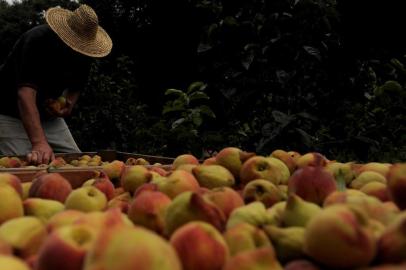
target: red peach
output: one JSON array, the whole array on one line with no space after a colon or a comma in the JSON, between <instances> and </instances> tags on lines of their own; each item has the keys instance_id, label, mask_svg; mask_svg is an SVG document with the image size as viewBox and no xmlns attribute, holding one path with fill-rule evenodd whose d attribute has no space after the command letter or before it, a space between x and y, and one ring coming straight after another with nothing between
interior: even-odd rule
<instances>
[{"instance_id":1,"label":"red peach","mask_svg":"<svg viewBox=\"0 0 406 270\"><path fill-rule=\"evenodd\" d=\"M223 237L217 229L208 223L198 221L194 221L186 224L177 229L172 235L170 239L170 242L177 252L182 264L184 270L221 270L229 256L229 251L226 243Z\"/></svg>"},{"instance_id":2,"label":"red peach","mask_svg":"<svg viewBox=\"0 0 406 270\"><path fill-rule=\"evenodd\" d=\"M316 167L311 166L307 166L300 169L296 170L294 174L290 177L288 184L288 190L289 194L296 194L305 200L321 205L329 194L335 191L337 187L335 180L332 174L320 166Z\"/></svg>"},{"instance_id":3,"label":"red peach","mask_svg":"<svg viewBox=\"0 0 406 270\"><path fill-rule=\"evenodd\" d=\"M171 202L171 200L168 196L161 192L157 191L145 191L135 197L133 201L129 204L128 215L129 219L136 225L140 225L158 233L162 234L165 226L164 221L164 217L166 209Z\"/></svg>"},{"instance_id":4,"label":"red peach","mask_svg":"<svg viewBox=\"0 0 406 270\"><path fill-rule=\"evenodd\" d=\"M40 175L32 181L32 184L29 190L29 197L37 197L41 198L46 199L56 200L64 203L66 199L72 190L72 187L69 181L58 173L47 173Z\"/></svg>"},{"instance_id":5,"label":"red peach","mask_svg":"<svg viewBox=\"0 0 406 270\"><path fill-rule=\"evenodd\" d=\"M23 194L23 190L21 181L16 175L9 173L0 173L0 183L5 183L11 185L20 195L21 197Z\"/></svg>"},{"instance_id":6,"label":"red peach","mask_svg":"<svg viewBox=\"0 0 406 270\"><path fill-rule=\"evenodd\" d=\"M244 205L244 202L240 194L233 189L229 187L219 187L221 188L217 188L210 190L204 194L203 195L204 198L207 199L215 204L224 214L227 220L233 210L239 207Z\"/></svg>"}]
</instances>

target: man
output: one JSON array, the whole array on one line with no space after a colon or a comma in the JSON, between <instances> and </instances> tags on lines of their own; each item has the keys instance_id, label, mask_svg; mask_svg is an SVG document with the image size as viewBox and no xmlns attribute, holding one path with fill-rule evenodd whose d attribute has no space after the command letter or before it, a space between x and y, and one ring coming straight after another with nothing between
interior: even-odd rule
<instances>
[{"instance_id":1,"label":"man","mask_svg":"<svg viewBox=\"0 0 406 270\"><path fill-rule=\"evenodd\" d=\"M57 7L48 9L45 14L47 24L37 26L23 34L17 42L0 70L0 155L27 155L27 160L34 164L45 164L54 159L54 152L80 152L63 118L69 115L86 83L92 58L105 56L109 54L112 48L112 42L108 34L99 26L97 16L93 9L86 5L81 5L76 10L72 11ZM61 102L57 102L58 98Z\"/></svg>"}]
</instances>

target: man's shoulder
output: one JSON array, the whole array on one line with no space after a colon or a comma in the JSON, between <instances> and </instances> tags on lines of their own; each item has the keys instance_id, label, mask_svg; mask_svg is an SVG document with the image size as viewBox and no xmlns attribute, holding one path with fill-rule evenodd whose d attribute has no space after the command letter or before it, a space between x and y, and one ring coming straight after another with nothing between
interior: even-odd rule
<instances>
[{"instance_id":1,"label":"man's shoulder","mask_svg":"<svg viewBox=\"0 0 406 270\"><path fill-rule=\"evenodd\" d=\"M45 24L41 24L41 25L36 26L27 31L23 34L23 37L27 39L36 39L49 36L53 34L53 32L49 25Z\"/></svg>"}]
</instances>

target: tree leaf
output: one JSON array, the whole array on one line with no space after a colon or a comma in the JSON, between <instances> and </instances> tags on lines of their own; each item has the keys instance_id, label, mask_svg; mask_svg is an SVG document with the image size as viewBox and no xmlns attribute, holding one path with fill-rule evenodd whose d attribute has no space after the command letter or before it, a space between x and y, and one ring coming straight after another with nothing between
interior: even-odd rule
<instances>
[{"instance_id":1,"label":"tree leaf","mask_svg":"<svg viewBox=\"0 0 406 270\"><path fill-rule=\"evenodd\" d=\"M311 147L312 143L312 136L310 135L305 131L299 128L295 128L295 129L301 136L302 141L307 147Z\"/></svg>"},{"instance_id":2,"label":"tree leaf","mask_svg":"<svg viewBox=\"0 0 406 270\"><path fill-rule=\"evenodd\" d=\"M246 52L241 62L243 67L247 70L249 70L250 67L253 62L255 57L254 52L255 51L251 50L247 52Z\"/></svg>"},{"instance_id":3,"label":"tree leaf","mask_svg":"<svg viewBox=\"0 0 406 270\"><path fill-rule=\"evenodd\" d=\"M206 100L210 99L208 95L203 92L199 91L197 91L190 94L189 98L190 102L192 101L199 100L203 99Z\"/></svg>"},{"instance_id":4,"label":"tree leaf","mask_svg":"<svg viewBox=\"0 0 406 270\"><path fill-rule=\"evenodd\" d=\"M198 107L198 108L200 112L201 113L207 116L212 118L216 118L216 116L212 110L211 109L211 108L206 105L202 105Z\"/></svg>"},{"instance_id":5,"label":"tree leaf","mask_svg":"<svg viewBox=\"0 0 406 270\"><path fill-rule=\"evenodd\" d=\"M316 121L314 122L318 121L318 118L317 117L306 112L301 112L296 114L298 115L296 116L301 116L299 117L304 118L309 120Z\"/></svg>"},{"instance_id":6,"label":"tree leaf","mask_svg":"<svg viewBox=\"0 0 406 270\"><path fill-rule=\"evenodd\" d=\"M165 91L165 95L169 95L173 94L179 96L184 94L185 93L181 90L177 89L168 89Z\"/></svg>"},{"instance_id":7,"label":"tree leaf","mask_svg":"<svg viewBox=\"0 0 406 270\"><path fill-rule=\"evenodd\" d=\"M273 112L272 110L272 115L276 122L280 123L284 125L286 125L290 123L294 118L294 117L288 115L282 112L275 110Z\"/></svg>"},{"instance_id":8,"label":"tree leaf","mask_svg":"<svg viewBox=\"0 0 406 270\"><path fill-rule=\"evenodd\" d=\"M192 121L195 126L199 127L202 123L203 121L199 114L194 114L192 117Z\"/></svg>"},{"instance_id":9,"label":"tree leaf","mask_svg":"<svg viewBox=\"0 0 406 270\"><path fill-rule=\"evenodd\" d=\"M310 55L314 57L320 61L321 61L321 56L320 52L317 48L310 46L303 46L303 49Z\"/></svg>"},{"instance_id":10,"label":"tree leaf","mask_svg":"<svg viewBox=\"0 0 406 270\"><path fill-rule=\"evenodd\" d=\"M187 93L190 93L196 91L203 91L207 86L208 85L200 81L196 81L196 82L191 83L188 88L187 91Z\"/></svg>"},{"instance_id":11,"label":"tree leaf","mask_svg":"<svg viewBox=\"0 0 406 270\"><path fill-rule=\"evenodd\" d=\"M186 119L184 118L180 118L178 119L172 123L171 128L174 129L175 129L184 122L185 122Z\"/></svg>"}]
</instances>

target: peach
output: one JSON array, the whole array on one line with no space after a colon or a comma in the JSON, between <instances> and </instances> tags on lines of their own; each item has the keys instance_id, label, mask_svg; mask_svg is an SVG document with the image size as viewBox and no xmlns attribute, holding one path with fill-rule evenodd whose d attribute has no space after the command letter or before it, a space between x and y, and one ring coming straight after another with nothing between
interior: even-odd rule
<instances>
[{"instance_id":1,"label":"peach","mask_svg":"<svg viewBox=\"0 0 406 270\"><path fill-rule=\"evenodd\" d=\"M237 208L244 205L244 202L240 194L233 189L229 187L218 187L220 188L215 188L208 191L203 194L203 198L207 199L216 205L224 214L227 220L229 216L232 211Z\"/></svg>"},{"instance_id":2,"label":"peach","mask_svg":"<svg viewBox=\"0 0 406 270\"><path fill-rule=\"evenodd\" d=\"M23 182L22 184L21 182L22 190L22 199L24 200L28 198L29 196L29 190L32 184L32 182Z\"/></svg>"},{"instance_id":3,"label":"peach","mask_svg":"<svg viewBox=\"0 0 406 270\"><path fill-rule=\"evenodd\" d=\"M79 160L86 161L90 161L92 158L90 155L86 154L82 155L79 157Z\"/></svg>"},{"instance_id":4,"label":"peach","mask_svg":"<svg viewBox=\"0 0 406 270\"><path fill-rule=\"evenodd\" d=\"M105 194L108 201L112 199L114 197L115 193L115 189L114 185L110 180L107 175L103 172L101 172L96 178L90 179L83 184L82 186L93 186L97 188Z\"/></svg>"},{"instance_id":5,"label":"peach","mask_svg":"<svg viewBox=\"0 0 406 270\"><path fill-rule=\"evenodd\" d=\"M100 156L96 155L92 156L94 157L90 157L92 158L89 160L87 165L90 166L100 166L102 163L102 158Z\"/></svg>"},{"instance_id":6,"label":"peach","mask_svg":"<svg viewBox=\"0 0 406 270\"><path fill-rule=\"evenodd\" d=\"M257 179L263 179L271 182L277 185L283 181L286 177L283 170L280 169L281 161L275 158L279 163L272 162L271 159L263 156L253 156L244 162L241 168L240 173L240 179L242 184L246 184L251 181ZM288 173L289 172L286 166L285 167Z\"/></svg>"},{"instance_id":7,"label":"peach","mask_svg":"<svg viewBox=\"0 0 406 270\"><path fill-rule=\"evenodd\" d=\"M397 214L401 212L398 206L392 201L385 201L387 202L383 202L382 206L383 205L387 210L396 214Z\"/></svg>"},{"instance_id":8,"label":"peach","mask_svg":"<svg viewBox=\"0 0 406 270\"><path fill-rule=\"evenodd\" d=\"M24 215L23 203L20 195L12 186L4 183L0 183L0 224L5 222L14 218L20 217Z\"/></svg>"},{"instance_id":9,"label":"peach","mask_svg":"<svg viewBox=\"0 0 406 270\"><path fill-rule=\"evenodd\" d=\"M266 180L262 179L257 179L250 182L244 187L243 192L243 196L245 203L249 203L254 201L258 201L263 203L266 208L270 207L276 203L285 199L286 195L279 190L277 186L270 182Z\"/></svg>"},{"instance_id":10,"label":"peach","mask_svg":"<svg viewBox=\"0 0 406 270\"><path fill-rule=\"evenodd\" d=\"M72 190L72 186L68 180L58 173L44 173L33 179L32 184L29 190L29 197L36 197L46 199L56 200L62 203L64 203L67 197Z\"/></svg>"},{"instance_id":11,"label":"peach","mask_svg":"<svg viewBox=\"0 0 406 270\"><path fill-rule=\"evenodd\" d=\"M340 202L325 204L326 208L328 205L339 204L343 203L353 208L357 208L366 213L368 216L370 218L378 221L385 225L389 224L396 218L397 212L396 210L386 206L377 198L370 196L348 195L343 198L345 199Z\"/></svg>"},{"instance_id":12,"label":"peach","mask_svg":"<svg viewBox=\"0 0 406 270\"><path fill-rule=\"evenodd\" d=\"M362 188L365 184L373 182L377 182L381 183L386 184L386 178L379 173L372 171L365 171L361 173L350 183L350 187L354 189L358 189Z\"/></svg>"},{"instance_id":13,"label":"peach","mask_svg":"<svg viewBox=\"0 0 406 270\"><path fill-rule=\"evenodd\" d=\"M188 172L193 174L193 169L197 167L198 166L200 165L192 164L182 164L180 165L175 169L178 170L184 170Z\"/></svg>"},{"instance_id":14,"label":"peach","mask_svg":"<svg viewBox=\"0 0 406 270\"><path fill-rule=\"evenodd\" d=\"M36 254L45 239L47 234L45 226L41 220L35 217L20 217L8 221L4 223L0 226L0 238L12 246L13 250L18 253L21 258L27 258L32 255Z\"/></svg>"},{"instance_id":15,"label":"peach","mask_svg":"<svg viewBox=\"0 0 406 270\"><path fill-rule=\"evenodd\" d=\"M175 170L169 174L166 178L161 179L151 182L158 186L158 190L164 193L172 199L173 199L180 194L187 191L195 192L199 191L200 186L196 178L190 173L186 171L182 170Z\"/></svg>"},{"instance_id":16,"label":"peach","mask_svg":"<svg viewBox=\"0 0 406 270\"><path fill-rule=\"evenodd\" d=\"M65 160L61 157L57 157L49 163L49 167L58 168L60 168L66 165L67 164Z\"/></svg>"},{"instance_id":17,"label":"peach","mask_svg":"<svg viewBox=\"0 0 406 270\"><path fill-rule=\"evenodd\" d=\"M141 194L142 193L146 191L159 191L158 189L158 185L154 183L146 183L144 184L143 184L139 187L136 190L133 195L134 198ZM125 192L128 193L130 192Z\"/></svg>"},{"instance_id":18,"label":"peach","mask_svg":"<svg viewBox=\"0 0 406 270\"><path fill-rule=\"evenodd\" d=\"M268 236L271 241L276 253L277 257L280 262L285 263L296 259L300 259L306 257L303 251L304 243L305 228L301 227L296 227L280 228L276 226L265 226L263 229Z\"/></svg>"},{"instance_id":19,"label":"peach","mask_svg":"<svg viewBox=\"0 0 406 270\"><path fill-rule=\"evenodd\" d=\"M22 161L17 157L3 157L1 158L0 159L0 166L2 166L6 168L18 168L22 166Z\"/></svg>"},{"instance_id":20,"label":"peach","mask_svg":"<svg viewBox=\"0 0 406 270\"><path fill-rule=\"evenodd\" d=\"M277 158L271 156L266 159L270 162L271 166L276 168L280 173L280 180L278 184L285 185L287 185L289 179L291 174L289 169L285 163L281 160Z\"/></svg>"},{"instance_id":21,"label":"peach","mask_svg":"<svg viewBox=\"0 0 406 270\"><path fill-rule=\"evenodd\" d=\"M136 163L136 161L137 163L136 158L132 157L130 157L126 159L125 164L126 165L132 165L130 166L134 165L138 165Z\"/></svg>"},{"instance_id":22,"label":"peach","mask_svg":"<svg viewBox=\"0 0 406 270\"><path fill-rule=\"evenodd\" d=\"M111 178L111 181L115 181L119 179L120 179L120 177L125 168L125 166L124 162L118 160L114 160L110 162L103 165L102 164L103 170L107 175L110 180Z\"/></svg>"},{"instance_id":23,"label":"peach","mask_svg":"<svg viewBox=\"0 0 406 270\"><path fill-rule=\"evenodd\" d=\"M115 187L114 192L114 196L112 197L115 197L122 194L126 192L122 187Z\"/></svg>"},{"instance_id":24,"label":"peach","mask_svg":"<svg viewBox=\"0 0 406 270\"><path fill-rule=\"evenodd\" d=\"M381 263L400 263L406 261L406 213L403 213L398 216L394 222L388 225L379 239L378 244L378 261Z\"/></svg>"},{"instance_id":25,"label":"peach","mask_svg":"<svg viewBox=\"0 0 406 270\"><path fill-rule=\"evenodd\" d=\"M230 255L233 256L240 252L250 250L254 250L258 248L264 247L268 247L272 248L272 244L263 230L250 224L246 223L241 223L231 228L226 230L223 234L225 240L226 240L228 247L230 251Z\"/></svg>"},{"instance_id":26,"label":"peach","mask_svg":"<svg viewBox=\"0 0 406 270\"><path fill-rule=\"evenodd\" d=\"M329 194L335 191L337 187L335 180L332 174L326 170L321 167L306 166L300 169L296 170L289 180L288 187L288 193L291 194L293 193L296 194L305 200L321 205Z\"/></svg>"},{"instance_id":27,"label":"peach","mask_svg":"<svg viewBox=\"0 0 406 270\"><path fill-rule=\"evenodd\" d=\"M361 165L356 171L357 175L358 175L363 172L368 171L373 171L378 173L385 177L387 174L391 165L392 164L387 163L371 162L370 163L364 164Z\"/></svg>"},{"instance_id":28,"label":"peach","mask_svg":"<svg viewBox=\"0 0 406 270\"><path fill-rule=\"evenodd\" d=\"M315 216L319 214L322 210L317 204L310 202L305 201L295 194L291 194L288 199L286 205L285 209L282 215L282 221L285 226L290 227L292 226L305 227L309 221Z\"/></svg>"},{"instance_id":29,"label":"peach","mask_svg":"<svg viewBox=\"0 0 406 270\"><path fill-rule=\"evenodd\" d=\"M296 164L298 169L303 168L307 166L320 167L324 167L326 166L328 162L327 158L323 155L319 153L315 152L309 152L311 153L307 153L301 156L296 160Z\"/></svg>"},{"instance_id":30,"label":"peach","mask_svg":"<svg viewBox=\"0 0 406 270\"><path fill-rule=\"evenodd\" d=\"M112 226L104 227L100 233L96 237L95 242L91 246L85 258L83 270L131 270L135 269L140 270L181 270L182 266L174 248L164 239L156 234L148 230L141 227L136 227L132 228L125 226L114 225Z\"/></svg>"},{"instance_id":31,"label":"peach","mask_svg":"<svg viewBox=\"0 0 406 270\"><path fill-rule=\"evenodd\" d=\"M228 186L229 187L235 185L235 179L233 175L229 170L222 166L218 165L199 165L192 169L192 172L201 187L205 187L210 189L218 187Z\"/></svg>"},{"instance_id":32,"label":"peach","mask_svg":"<svg viewBox=\"0 0 406 270\"><path fill-rule=\"evenodd\" d=\"M36 253L35 255L32 255L27 258L24 259L24 262L29 266L30 270L36 269L35 268L36 262L38 257Z\"/></svg>"},{"instance_id":33,"label":"peach","mask_svg":"<svg viewBox=\"0 0 406 270\"><path fill-rule=\"evenodd\" d=\"M324 209L309 221L305 232L304 249L305 253L316 261L330 268L337 268L341 269L361 267L369 265L375 257L376 251L376 241L372 231L368 225L368 219L366 215L357 209L351 208L345 205L335 205Z\"/></svg>"},{"instance_id":34,"label":"peach","mask_svg":"<svg viewBox=\"0 0 406 270\"><path fill-rule=\"evenodd\" d=\"M389 169L387 176L388 189L390 194L391 199L396 203L398 207L402 210L406 209L406 198L404 195L406 191L406 163L399 163L391 166Z\"/></svg>"},{"instance_id":35,"label":"peach","mask_svg":"<svg viewBox=\"0 0 406 270\"><path fill-rule=\"evenodd\" d=\"M1 255L0 256L0 264L2 268L2 269L13 270L30 270L30 267L22 260L18 258L13 256Z\"/></svg>"},{"instance_id":36,"label":"peach","mask_svg":"<svg viewBox=\"0 0 406 270\"><path fill-rule=\"evenodd\" d=\"M224 270L281 270L283 269L276 257L273 248L267 247L263 247L254 250L250 250L239 253L227 261L223 269Z\"/></svg>"},{"instance_id":37,"label":"peach","mask_svg":"<svg viewBox=\"0 0 406 270\"><path fill-rule=\"evenodd\" d=\"M284 162L285 164L288 168L290 172L291 173L293 173L295 171L296 167L296 163L292 156L287 152L283 150L279 149L277 149L272 152L270 156L276 158L277 158Z\"/></svg>"},{"instance_id":38,"label":"peach","mask_svg":"<svg viewBox=\"0 0 406 270\"><path fill-rule=\"evenodd\" d=\"M161 167L157 166L154 166L149 168L150 172L154 172L160 175L161 176L166 176L168 173L168 171Z\"/></svg>"},{"instance_id":39,"label":"peach","mask_svg":"<svg viewBox=\"0 0 406 270\"><path fill-rule=\"evenodd\" d=\"M216 161L216 157L210 157L205 159L204 159L202 163L202 165L218 165Z\"/></svg>"},{"instance_id":40,"label":"peach","mask_svg":"<svg viewBox=\"0 0 406 270\"><path fill-rule=\"evenodd\" d=\"M26 216L34 216L38 218L44 222L46 222L54 215L58 213L63 211L65 207L62 203L58 201L38 198L27 198L23 203L24 208L24 212Z\"/></svg>"},{"instance_id":41,"label":"peach","mask_svg":"<svg viewBox=\"0 0 406 270\"><path fill-rule=\"evenodd\" d=\"M172 169L175 170L181 165L188 164L198 165L199 163L199 161L194 155L190 154L181 154L183 155L178 155L173 161L172 165Z\"/></svg>"},{"instance_id":42,"label":"peach","mask_svg":"<svg viewBox=\"0 0 406 270\"><path fill-rule=\"evenodd\" d=\"M286 264L284 270L322 270L322 269L313 263L308 260L302 259L298 259L300 260L293 260Z\"/></svg>"},{"instance_id":43,"label":"peach","mask_svg":"<svg viewBox=\"0 0 406 270\"><path fill-rule=\"evenodd\" d=\"M85 215L85 213L81 211L77 210L69 209L71 210L65 210L54 215L48 220L46 224L46 228L49 233L55 230L64 226L73 224L74 222Z\"/></svg>"},{"instance_id":44,"label":"peach","mask_svg":"<svg viewBox=\"0 0 406 270\"><path fill-rule=\"evenodd\" d=\"M323 206L334 205L332 204L342 203L346 202L348 196L366 196L366 194L358 190L352 189L347 189L343 191L338 191L338 190L331 193L326 197L323 203Z\"/></svg>"},{"instance_id":45,"label":"peach","mask_svg":"<svg viewBox=\"0 0 406 270\"><path fill-rule=\"evenodd\" d=\"M285 198L286 197L287 199L288 189L288 185L286 185L280 184L282 185L277 185L278 189L281 191Z\"/></svg>"},{"instance_id":46,"label":"peach","mask_svg":"<svg viewBox=\"0 0 406 270\"><path fill-rule=\"evenodd\" d=\"M402 270L406 269L406 264L404 263L402 264L394 264L396 265L390 264L385 264L368 268L364 270Z\"/></svg>"},{"instance_id":47,"label":"peach","mask_svg":"<svg viewBox=\"0 0 406 270\"><path fill-rule=\"evenodd\" d=\"M124 189L126 191L132 194L136 191L135 190L143 184L149 182L151 179L151 174L147 168L141 165L133 165L135 166L128 167L123 171L120 179L121 185Z\"/></svg>"},{"instance_id":48,"label":"peach","mask_svg":"<svg viewBox=\"0 0 406 270\"><path fill-rule=\"evenodd\" d=\"M123 213L117 208L110 209L105 210L107 211L101 212L97 211L93 212L86 213L86 214L74 220L73 224L83 225L87 225L93 228L96 233L98 233L105 227L113 226L117 225L129 227L134 227L134 225L127 215Z\"/></svg>"},{"instance_id":49,"label":"peach","mask_svg":"<svg viewBox=\"0 0 406 270\"><path fill-rule=\"evenodd\" d=\"M158 234L162 234L165 226L164 222L164 218L165 212L168 206L171 202L171 200L168 196L161 192L157 191L145 191L140 194L134 198L134 200L130 203L128 211L128 217L134 224L143 226L158 233Z\"/></svg>"},{"instance_id":50,"label":"peach","mask_svg":"<svg viewBox=\"0 0 406 270\"><path fill-rule=\"evenodd\" d=\"M35 269L42 270L53 270L57 269L62 270L71 270L82 269L84 259L91 245L95 238L95 233L91 227L83 225L67 225L52 232L45 240L38 252L38 256L35 265Z\"/></svg>"},{"instance_id":51,"label":"peach","mask_svg":"<svg viewBox=\"0 0 406 270\"><path fill-rule=\"evenodd\" d=\"M79 210L85 212L100 211L105 209L107 205L107 199L103 192L95 187L91 186L81 187L74 190L70 193L65 202L66 209L72 209Z\"/></svg>"},{"instance_id":52,"label":"peach","mask_svg":"<svg viewBox=\"0 0 406 270\"><path fill-rule=\"evenodd\" d=\"M352 167L352 162L343 163L335 161L330 161L332 162L328 162L326 166L326 170L333 174L333 175L337 182L343 181L348 186L355 177L355 173Z\"/></svg>"},{"instance_id":53,"label":"peach","mask_svg":"<svg viewBox=\"0 0 406 270\"><path fill-rule=\"evenodd\" d=\"M251 153L243 151L240 149L236 147L227 147L220 150L215 157L215 160L216 164L223 166L229 170L234 176L237 180L240 176L240 172L242 165L246 160L255 155L255 153Z\"/></svg>"},{"instance_id":54,"label":"peach","mask_svg":"<svg viewBox=\"0 0 406 270\"><path fill-rule=\"evenodd\" d=\"M128 212L129 206L132 198L130 193L129 192L125 192L125 193L115 196L114 198L109 201L108 200L107 207L108 209L113 208L119 208L121 212L126 213Z\"/></svg>"},{"instance_id":55,"label":"peach","mask_svg":"<svg viewBox=\"0 0 406 270\"><path fill-rule=\"evenodd\" d=\"M370 196L376 197L377 198L383 202L388 201L390 200L389 196L389 192L386 184L381 183L377 182L373 182L366 184L359 190Z\"/></svg>"},{"instance_id":56,"label":"peach","mask_svg":"<svg viewBox=\"0 0 406 270\"><path fill-rule=\"evenodd\" d=\"M288 154L292 157L296 164L298 158L302 156L301 155L299 152L295 151L287 151Z\"/></svg>"},{"instance_id":57,"label":"peach","mask_svg":"<svg viewBox=\"0 0 406 270\"><path fill-rule=\"evenodd\" d=\"M176 250L182 264L184 270L221 270L229 256L229 252L228 247L223 237L218 230L209 223L198 221L192 221L178 228L172 235L170 239L170 243Z\"/></svg>"},{"instance_id":58,"label":"peach","mask_svg":"<svg viewBox=\"0 0 406 270\"><path fill-rule=\"evenodd\" d=\"M282 201L275 204L271 207L266 210L267 220L268 218L267 224L272 225L279 226L283 226L283 217L286 206L286 201Z\"/></svg>"},{"instance_id":59,"label":"peach","mask_svg":"<svg viewBox=\"0 0 406 270\"><path fill-rule=\"evenodd\" d=\"M16 191L16 192L22 196L23 194L22 184L20 179L15 175L10 173L0 173L0 183L3 183L11 185Z\"/></svg>"},{"instance_id":60,"label":"peach","mask_svg":"<svg viewBox=\"0 0 406 270\"><path fill-rule=\"evenodd\" d=\"M3 255L13 255L13 249L11 245L7 242L4 240L0 239L0 256Z\"/></svg>"},{"instance_id":61,"label":"peach","mask_svg":"<svg viewBox=\"0 0 406 270\"><path fill-rule=\"evenodd\" d=\"M178 228L187 223L191 221L204 221L211 224L215 227L220 231L222 231L224 227L225 223L225 217L223 212L214 204L199 194L194 192L184 192L173 199L166 210L165 215L165 235L170 236Z\"/></svg>"},{"instance_id":62,"label":"peach","mask_svg":"<svg viewBox=\"0 0 406 270\"><path fill-rule=\"evenodd\" d=\"M140 158L136 158L134 164L132 165L150 165L150 162L143 158L139 157Z\"/></svg>"},{"instance_id":63,"label":"peach","mask_svg":"<svg viewBox=\"0 0 406 270\"><path fill-rule=\"evenodd\" d=\"M255 226L262 226L268 224L270 221L267 211L264 205L260 202L253 202L238 208L233 211L227 221L226 228L229 229L241 223L247 223L251 224Z\"/></svg>"}]
</instances>

